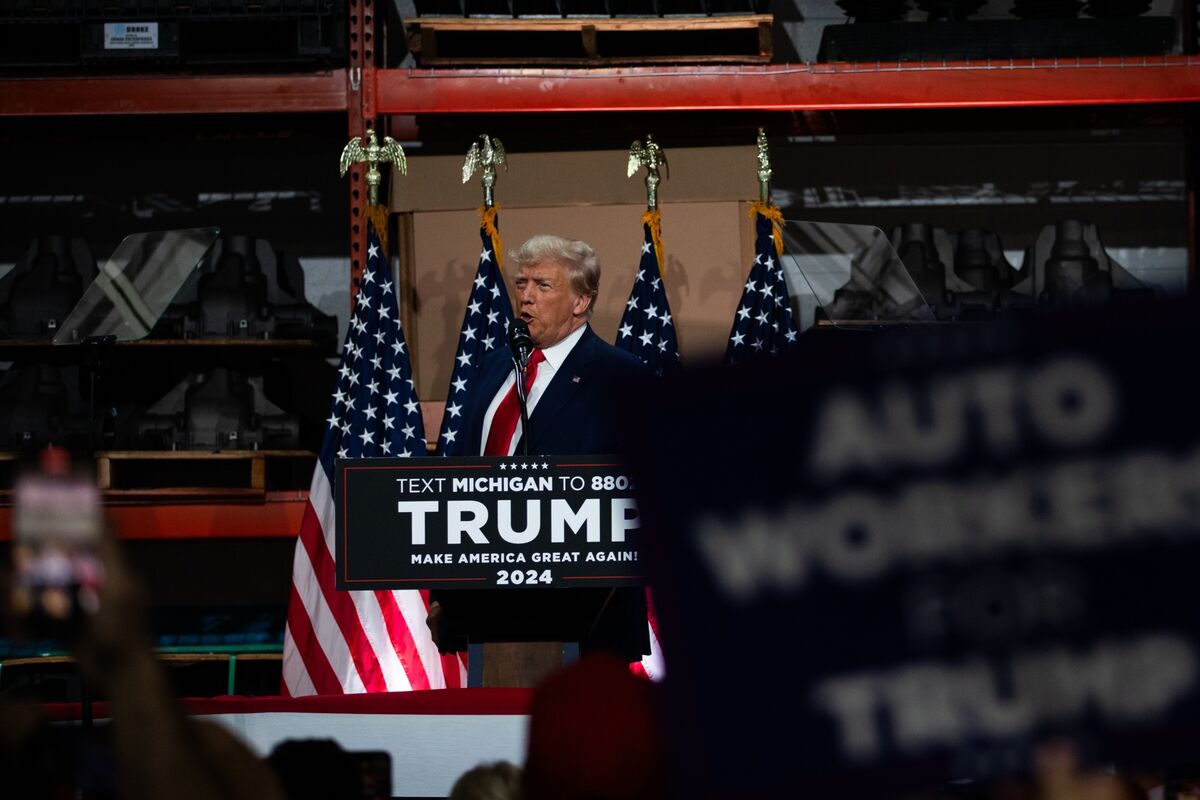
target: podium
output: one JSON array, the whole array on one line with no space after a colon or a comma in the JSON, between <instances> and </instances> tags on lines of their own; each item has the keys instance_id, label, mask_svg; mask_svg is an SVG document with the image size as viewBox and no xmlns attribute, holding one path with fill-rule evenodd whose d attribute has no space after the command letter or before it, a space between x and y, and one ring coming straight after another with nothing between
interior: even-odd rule
<instances>
[{"instance_id":1,"label":"podium","mask_svg":"<svg viewBox=\"0 0 1200 800\"><path fill-rule=\"evenodd\" d=\"M440 638L443 651L467 651L484 659L480 685L487 687L531 687L568 661L576 647L580 650L606 650L633 661L640 657L637 651L646 632L644 593L640 589L615 586L554 590L476 590L440 591L435 594L443 613Z\"/></svg>"},{"instance_id":2,"label":"podium","mask_svg":"<svg viewBox=\"0 0 1200 800\"><path fill-rule=\"evenodd\" d=\"M339 459L335 463L337 589L429 589L442 608L438 643L443 653L465 650L483 661L482 673L472 664L472 672L483 686L531 686L563 664L564 649L605 650L633 662L648 650L648 629L639 542L640 519L632 495L633 484L618 459L607 455L518 457Z\"/></svg>"}]
</instances>

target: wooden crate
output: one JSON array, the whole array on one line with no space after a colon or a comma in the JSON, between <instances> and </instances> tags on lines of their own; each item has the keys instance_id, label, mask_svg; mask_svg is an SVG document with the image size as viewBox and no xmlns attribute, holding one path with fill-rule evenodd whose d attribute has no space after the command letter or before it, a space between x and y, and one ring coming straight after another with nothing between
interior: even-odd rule
<instances>
[{"instance_id":1,"label":"wooden crate","mask_svg":"<svg viewBox=\"0 0 1200 800\"><path fill-rule=\"evenodd\" d=\"M260 497L270 490L308 488L316 455L307 451L279 450L255 451L103 451L96 454L97 484L109 496L173 496L197 494Z\"/></svg>"},{"instance_id":2,"label":"wooden crate","mask_svg":"<svg viewBox=\"0 0 1200 800\"><path fill-rule=\"evenodd\" d=\"M576 66L596 66L626 64L703 63L769 63L772 57L772 15L742 15L738 16L645 18L521 18L511 19L447 17L425 17L405 19L409 48L423 66L571 65Z\"/></svg>"}]
</instances>

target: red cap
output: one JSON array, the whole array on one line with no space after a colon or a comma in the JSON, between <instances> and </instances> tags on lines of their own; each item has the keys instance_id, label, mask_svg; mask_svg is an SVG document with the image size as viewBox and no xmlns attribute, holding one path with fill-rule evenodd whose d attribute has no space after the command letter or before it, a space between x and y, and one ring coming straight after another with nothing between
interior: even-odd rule
<instances>
[{"instance_id":1,"label":"red cap","mask_svg":"<svg viewBox=\"0 0 1200 800\"><path fill-rule=\"evenodd\" d=\"M632 675L628 665L609 655L590 655L547 678L536 690L532 703L528 749L525 770L524 800L572 800L576 798L601 798L614 800L660 798L664 793L658 686Z\"/></svg>"}]
</instances>

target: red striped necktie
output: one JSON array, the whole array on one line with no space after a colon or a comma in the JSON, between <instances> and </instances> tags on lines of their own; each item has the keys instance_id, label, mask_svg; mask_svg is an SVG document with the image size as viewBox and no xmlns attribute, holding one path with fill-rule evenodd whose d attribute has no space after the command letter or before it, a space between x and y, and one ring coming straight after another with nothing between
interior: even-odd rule
<instances>
[{"instance_id":1,"label":"red striped necktie","mask_svg":"<svg viewBox=\"0 0 1200 800\"><path fill-rule=\"evenodd\" d=\"M509 456L512 439L521 415L516 390L516 380L500 403L493 417L483 455L496 456ZM524 385L527 398L536 377L538 366L545 359L542 349L535 349L529 358Z\"/></svg>"}]
</instances>

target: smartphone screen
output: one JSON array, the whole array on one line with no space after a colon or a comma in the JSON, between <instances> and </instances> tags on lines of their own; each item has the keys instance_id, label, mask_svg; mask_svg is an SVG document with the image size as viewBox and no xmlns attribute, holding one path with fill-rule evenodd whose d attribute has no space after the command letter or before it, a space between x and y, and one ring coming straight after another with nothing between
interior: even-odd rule
<instances>
[{"instance_id":1,"label":"smartphone screen","mask_svg":"<svg viewBox=\"0 0 1200 800\"><path fill-rule=\"evenodd\" d=\"M18 479L14 488L12 607L20 631L32 637L67 639L73 636L87 617L98 609L104 578L104 570L97 547L103 528L103 516L100 494L90 476L69 471L60 466L27 474Z\"/></svg>"},{"instance_id":2,"label":"smartphone screen","mask_svg":"<svg viewBox=\"0 0 1200 800\"><path fill-rule=\"evenodd\" d=\"M391 765L390 754L385 751L352 751L347 754L355 761L361 784L363 800L387 800L392 797Z\"/></svg>"}]
</instances>

